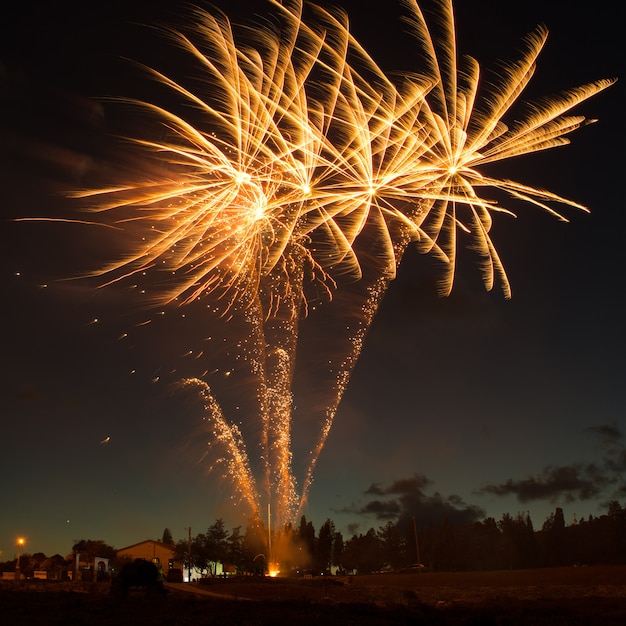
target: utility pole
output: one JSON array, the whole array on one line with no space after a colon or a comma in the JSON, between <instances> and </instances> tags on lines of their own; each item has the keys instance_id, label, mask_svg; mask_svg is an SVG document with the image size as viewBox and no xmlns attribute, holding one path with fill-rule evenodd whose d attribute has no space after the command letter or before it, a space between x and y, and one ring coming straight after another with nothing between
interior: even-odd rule
<instances>
[{"instance_id":1,"label":"utility pole","mask_svg":"<svg viewBox=\"0 0 626 626\"><path fill-rule=\"evenodd\" d=\"M24 538L19 537L17 541L17 557L15 571L15 578L19 583L21 580L20 564L21 552L21 548L25 542Z\"/></svg>"},{"instance_id":2,"label":"utility pole","mask_svg":"<svg viewBox=\"0 0 626 626\"><path fill-rule=\"evenodd\" d=\"M418 537L416 525L415 516L412 516L413 527L415 540L417 563L419 566L421 563L420 553L419 546Z\"/></svg>"},{"instance_id":3,"label":"utility pole","mask_svg":"<svg viewBox=\"0 0 626 626\"><path fill-rule=\"evenodd\" d=\"M184 529L188 531L188 582L191 582L191 527L184 527L186 528Z\"/></svg>"},{"instance_id":4,"label":"utility pole","mask_svg":"<svg viewBox=\"0 0 626 626\"><path fill-rule=\"evenodd\" d=\"M269 573L270 568L272 562L273 564L272 554L271 531L271 511L270 504L269 502L267 508L268 530L268 556L266 565Z\"/></svg>"}]
</instances>

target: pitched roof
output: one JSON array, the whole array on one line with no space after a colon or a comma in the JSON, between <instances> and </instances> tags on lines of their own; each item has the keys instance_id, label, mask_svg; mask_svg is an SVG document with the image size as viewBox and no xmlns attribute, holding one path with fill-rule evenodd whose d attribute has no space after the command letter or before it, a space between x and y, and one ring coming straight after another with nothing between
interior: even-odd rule
<instances>
[{"instance_id":1,"label":"pitched roof","mask_svg":"<svg viewBox=\"0 0 626 626\"><path fill-rule=\"evenodd\" d=\"M139 546L147 544L156 545L168 549L173 550L173 546L164 543L159 541L149 539L121 548L117 549L116 552L127 550Z\"/></svg>"}]
</instances>

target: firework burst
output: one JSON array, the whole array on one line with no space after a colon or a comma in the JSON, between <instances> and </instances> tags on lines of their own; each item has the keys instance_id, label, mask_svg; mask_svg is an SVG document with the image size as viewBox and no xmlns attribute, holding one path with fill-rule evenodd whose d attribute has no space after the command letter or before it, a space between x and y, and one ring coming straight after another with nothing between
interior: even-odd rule
<instances>
[{"instance_id":1,"label":"firework burst","mask_svg":"<svg viewBox=\"0 0 626 626\"><path fill-rule=\"evenodd\" d=\"M408 244L415 241L423 251L437 253L447 264L440 290L449 294L454 278L458 229L468 234L481 259L481 272L488 290L499 282L507 298L511 291L503 265L489 234L494 212L512 212L484 194L494 189L563 218L557 207L585 207L552 193L488 175L484 165L568 143L567 135L586 121L568 112L576 105L612 84L610 80L598 81L530 106L526 116L508 125L504 121L531 78L548 32L540 27L526 38L519 60L502 65L490 90L483 90L479 65L474 59L457 57L452 3L448 0L438 2L440 36L435 39L416 0L405 1L405 21L415 47L415 70L390 77L351 34L346 13L296 1L266 2L272 20L236 28L223 13L192 9L189 28L164 30L168 40L188 57L198 71L198 83L191 88L148 66L143 69L183 103L186 114L150 102L128 101L159 121L161 140L134 138L135 143L167 166L170 176L132 181L120 187L84 191L74 196L93 201L91 208L100 222L145 231L145 240L121 259L95 271L107 285L141 273L165 273L169 279L160 299L185 304L206 296L221 298L223 312L244 316L249 339L240 352L254 373L263 471L256 477L248 456L256 451L229 420L205 380L188 382L200 390L216 444L224 451L222 468L257 515L265 498L272 502L276 527L291 521L305 502L315 467L368 329ZM348 281L357 284L344 354L320 354L335 381L299 488L292 468L293 383L300 318L319 300L328 299Z\"/></svg>"}]
</instances>

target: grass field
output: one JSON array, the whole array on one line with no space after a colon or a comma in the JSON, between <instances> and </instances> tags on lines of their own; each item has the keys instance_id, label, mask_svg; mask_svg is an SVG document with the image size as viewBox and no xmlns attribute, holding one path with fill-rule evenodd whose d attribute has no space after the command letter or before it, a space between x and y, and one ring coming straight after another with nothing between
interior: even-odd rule
<instances>
[{"instance_id":1,"label":"grass field","mask_svg":"<svg viewBox=\"0 0 626 626\"><path fill-rule=\"evenodd\" d=\"M105 585L64 587L50 583L3 583L0 587L0 624L51 626L148 624L152 626L253 625L271 625L326 626L335 624L360 626L404 624L463 625L554 625L573 626L626 624L626 567L590 567L492 572L400 574L385 574L347 578L214 580L202 585L168 585L168 596L152 598L140 591L133 592L124 600L112 600Z\"/></svg>"}]
</instances>

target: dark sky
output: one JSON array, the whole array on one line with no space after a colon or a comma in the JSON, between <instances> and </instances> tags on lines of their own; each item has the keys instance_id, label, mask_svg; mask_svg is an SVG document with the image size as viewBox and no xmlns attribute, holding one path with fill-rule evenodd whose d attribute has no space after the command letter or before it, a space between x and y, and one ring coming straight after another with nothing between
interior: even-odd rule
<instances>
[{"instance_id":1,"label":"dark sky","mask_svg":"<svg viewBox=\"0 0 626 626\"><path fill-rule=\"evenodd\" d=\"M591 215L570 211L567 225L528 207L517 207L519 219L498 218L492 233L512 281L513 299L483 291L472 255L464 255L451 297L436 296L434 262L409 250L376 318L318 464L306 514L318 528L328 516L344 534L380 526L400 512L415 514L420 523L446 515L459 521L528 511L537 528L557 505L564 507L566 520L603 512L610 498L626 503L624 276L625 89L625 7L603 0L590 5L563 0L536 2L457 2L458 41L461 49L487 66L497 58L515 58L521 37L541 22L551 31L529 94L541 96L601 78L617 77L622 81L579 108L598 122L575 133L570 146L509 162L505 175L577 200L591 209ZM184 2L32 3L0 10L0 166L2 186L1 285L2 368L0 378L0 560L14 558L16 537L24 535L30 552L68 553L75 539L102 539L118 548L161 535L168 526L176 539L205 529L221 515L231 527L246 523L229 506L229 492L199 461L207 435L198 434L198 405L186 394L174 393L172 384L195 366L184 355L212 332L221 332L195 308L168 310L163 319L137 307L120 289L96 290L92 281L61 281L122 250L122 242L76 224L15 222L18 216L75 216L63 192L79 185L115 153L113 135L135 123L100 96L152 94L150 83L122 57L138 58L169 70L181 71L159 39L138 24L179 20ZM409 44L395 37L399 26L394 8L364 12L362 2L346 2L356 35L386 67L412 68ZM253 3L227 2L245 17ZM108 168L94 174L106 182Z\"/></svg>"}]
</instances>

